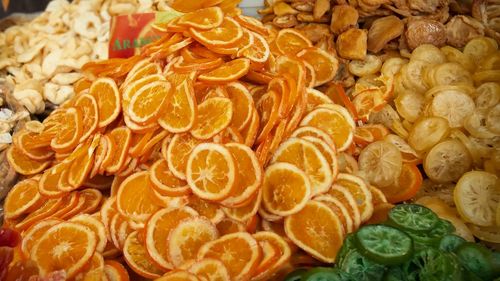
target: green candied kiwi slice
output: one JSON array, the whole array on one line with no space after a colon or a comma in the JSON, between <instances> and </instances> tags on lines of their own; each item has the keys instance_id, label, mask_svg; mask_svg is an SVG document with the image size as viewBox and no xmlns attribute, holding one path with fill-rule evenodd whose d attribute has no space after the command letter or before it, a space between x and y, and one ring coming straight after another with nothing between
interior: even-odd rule
<instances>
[{"instance_id":1,"label":"green candied kiwi slice","mask_svg":"<svg viewBox=\"0 0 500 281\"><path fill-rule=\"evenodd\" d=\"M458 260L454 254L444 252L434 248L428 247L420 251L416 252L412 259L403 265L403 269L406 275L406 280L411 281L452 281L463 280L464 271Z\"/></svg>"},{"instance_id":2,"label":"green candied kiwi slice","mask_svg":"<svg viewBox=\"0 0 500 281\"><path fill-rule=\"evenodd\" d=\"M301 281L303 280L302 277L307 271L307 269L303 268L299 268L291 272L285 276L284 281Z\"/></svg>"},{"instance_id":3,"label":"green candied kiwi slice","mask_svg":"<svg viewBox=\"0 0 500 281\"><path fill-rule=\"evenodd\" d=\"M446 235L453 233L455 231L455 227L450 222L446 220L438 219L437 223L431 231L425 233L419 232L408 231L407 233L413 239L415 248L420 249L425 248L429 246L435 247L439 247L440 240Z\"/></svg>"},{"instance_id":4,"label":"green candied kiwi slice","mask_svg":"<svg viewBox=\"0 0 500 281\"><path fill-rule=\"evenodd\" d=\"M395 226L404 230L416 232L426 232L432 230L434 226L438 223L439 219L437 215L433 211L426 207L420 205L414 204L401 204L396 206L389 212L388 216L389 222Z\"/></svg>"},{"instance_id":5,"label":"green candied kiwi slice","mask_svg":"<svg viewBox=\"0 0 500 281\"><path fill-rule=\"evenodd\" d=\"M456 251L459 260L464 267L472 273L484 280L489 280L493 279L494 275L493 262L492 253L485 247L479 244L470 242L467 242L460 245Z\"/></svg>"},{"instance_id":6,"label":"green candied kiwi slice","mask_svg":"<svg viewBox=\"0 0 500 281\"><path fill-rule=\"evenodd\" d=\"M404 232L394 227L383 225L369 225L363 227L356 232L356 244L360 252L367 257L383 265L394 265L401 264L410 259L413 252L413 242L410 236Z\"/></svg>"},{"instance_id":7,"label":"green candied kiwi slice","mask_svg":"<svg viewBox=\"0 0 500 281\"><path fill-rule=\"evenodd\" d=\"M463 238L459 236L452 234L448 234L441 238L439 245L439 249L446 252L455 252L456 249L461 245L467 241Z\"/></svg>"},{"instance_id":8,"label":"green candied kiwi slice","mask_svg":"<svg viewBox=\"0 0 500 281\"><path fill-rule=\"evenodd\" d=\"M335 263L337 264L341 264L343 261L343 260L350 251L355 249L357 248L355 244L355 234L353 233L349 233L344 240L341 248L337 254Z\"/></svg>"},{"instance_id":9,"label":"green candied kiwi slice","mask_svg":"<svg viewBox=\"0 0 500 281\"><path fill-rule=\"evenodd\" d=\"M346 273L343 272L338 269L327 268L323 267L318 267L311 269L305 273L302 277L301 281L345 281L350 280Z\"/></svg>"},{"instance_id":10,"label":"green candied kiwi slice","mask_svg":"<svg viewBox=\"0 0 500 281\"><path fill-rule=\"evenodd\" d=\"M341 264L338 265L340 270L344 271L350 279L348 280L365 281L381 281L385 272L386 268L385 266L377 263L364 256L357 250L350 250L347 254L343 260Z\"/></svg>"}]
</instances>

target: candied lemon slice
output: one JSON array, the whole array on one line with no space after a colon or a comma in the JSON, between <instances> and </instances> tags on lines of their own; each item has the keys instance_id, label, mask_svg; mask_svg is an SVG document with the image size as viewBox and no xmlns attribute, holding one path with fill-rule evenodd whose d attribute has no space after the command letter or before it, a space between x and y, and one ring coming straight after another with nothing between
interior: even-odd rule
<instances>
[{"instance_id":1,"label":"candied lemon slice","mask_svg":"<svg viewBox=\"0 0 500 281\"><path fill-rule=\"evenodd\" d=\"M429 178L434 181L442 183L456 181L466 172L470 170L472 166L472 159L466 147L458 140L449 139L438 144L431 149L425 158L424 163L424 170Z\"/></svg>"},{"instance_id":2,"label":"candied lemon slice","mask_svg":"<svg viewBox=\"0 0 500 281\"><path fill-rule=\"evenodd\" d=\"M464 119L471 114L474 110L475 106L474 102L471 97L466 94L462 92L454 91L444 91L436 95L432 101L430 110L433 115L445 118L448 120L450 127L455 128L462 127Z\"/></svg>"},{"instance_id":3,"label":"candied lemon slice","mask_svg":"<svg viewBox=\"0 0 500 281\"><path fill-rule=\"evenodd\" d=\"M368 181L372 184L378 187L383 187L391 185L400 175L403 161L401 153L395 145L387 141L376 141L365 148L361 153L358 160L360 170L362 170Z\"/></svg>"},{"instance_id":4,"label":"candied lemon slice","mask_svg":"<svg viewBox=\"0 0 500 281\"><path fill-rule=\"evenodd\" d=\"M496 175L482 171L471 171L464 174L457 183L454 193L454 200L459 214L467 221L480 226L494 226L496 223L496 215L497 207L500 202L500 181Z\"/></svg>"},{"instance_id":5,"label":"candied lemon slice","mask_svg":"<svg viewBox=\"0 0 500 281\"><path fill-rule=\"evenodd\" d=\"M410 131L408 141L409 145L416 150L421 152L430 150L433 146L448 136L450 129L447 120L443 118L439 117L426 117L416 122Z\"/></svg>"}]
</instances>

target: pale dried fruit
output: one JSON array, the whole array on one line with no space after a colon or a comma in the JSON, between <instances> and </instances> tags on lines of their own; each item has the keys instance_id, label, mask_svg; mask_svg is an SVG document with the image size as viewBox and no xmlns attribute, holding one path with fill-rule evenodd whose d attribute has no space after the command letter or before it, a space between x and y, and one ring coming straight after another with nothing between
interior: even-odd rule
<instances>
[{"instance_id":1,"label":"pale dried fruit","mask_svg":"<svg viewBox=\"0 0 500 281\"><path fill-rule=\"evenodd\" d=\"M446 35L448 44L458 48L464 47L471 39L484 35L484 27L480 22L473 18L462 15L459 15L452 18L446 25Z\"/></svg>"},{"instance_id":2,"label":"pale dried fruit","mask_svg":"<svg viewBox=\"0 0 500 281\"><path fill-rule=\"evenodd\" d=\"M355 28L351 28L338 36L337 41L337 51L341 57L347 59L364 60L367 52L367 31L365 30Z\"/></svg>"},{"instance_id":3,"label":"pale dried fruit","mask_svg":"<svg viewBox=\"0 0 500 281\"><path fill-rule=\"evenodd\" d=\"M377 53L386 47L387 43L394 39L400 37L404 30L404 26L403 21L395 16L388 16L382 18L376 19L372 24L368 32L368 50L372 52Z\"/></svg>"},{"instance_id":4,"label":"pale dried fruit","mask_svg":"<svg viewBox=\"0 0 500 281\"><path fill-rule=\"evenodd\" d=\"M446 42L446 29L444 25L438 21L426 19L421 19L419 20L412 20L408 23L407 30L405 34L407 44L410 49L414 49L423 44L432 44L436 46L443 46Z\"/></svg>"}]
</instances>

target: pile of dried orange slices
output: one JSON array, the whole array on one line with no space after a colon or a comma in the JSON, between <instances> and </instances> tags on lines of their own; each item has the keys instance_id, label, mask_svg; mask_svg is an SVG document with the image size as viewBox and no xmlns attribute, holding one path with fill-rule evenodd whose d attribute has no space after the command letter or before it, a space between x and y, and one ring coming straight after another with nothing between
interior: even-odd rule
<instances>
[{"instance_id":1,"label":"pile of dried orange slices","mask_svg":"<svg viewBox=\"0 0 500 281\"><path fill-rule=\"evenodd\" d=\"M5 224L22 232L23 242L17 259L33 259L42 277L61 269L68 278L79 280L128 280L123 264L144 278L168 280L269 280L300 264L316 263L308 255L322 262L333 263L345 235L371 219L374 210L386 210L391 207L382 192L351 173L357 170L357 163L352 155L354 151L355 123L350 111L334 103L330 97L312 88L333 79L338 67L335 57L312 45L309 40L293 30L284 29L276 33L269 32L261 23L220 5L187 13L167 24L154 27L165 34L161 39L146 46L138 56L89 63L82 68L88 78L75 83L75 96L56 110L35 130L22 130L14 136L14 145L9 148L8 159L13 167L27 178L16 185L5 200Z\"/></svg>"}]
</instances>

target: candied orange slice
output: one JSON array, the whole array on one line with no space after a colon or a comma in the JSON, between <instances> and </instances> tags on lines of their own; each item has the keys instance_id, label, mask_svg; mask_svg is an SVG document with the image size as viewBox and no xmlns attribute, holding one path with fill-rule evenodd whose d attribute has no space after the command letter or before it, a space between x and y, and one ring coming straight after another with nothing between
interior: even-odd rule
<instances>
[{"instance_id":1,"label":"candied orange slice","mask_svg":"<svg viewBox=\"0 0 500 281\"><path fill-rule=\"evenodd\" d=\"M247 74L250 68L250 60L245 58L240 58L228 62L217 68L206 73L199 75L198 78L201 81L211 83L223 83L237 80Z\"/></svg>"},{"instance_id":2,"label":"candied orange slice","mask_svg":"<svg viewBox=\"0 0 500 281\"><path fill-rule=\"evenodd\" d=\"M242 207L232 208L224 208L224 213L230 218L245 223L257 214L262 201L262 193L259 189L259 191L242 204Z\"/></svg>"},{"instance_id":3,"label":"candied orange slice","mask_svg":"<svg viewBox=\"0 0 500 281\"><path fill-rule=\"evenodd\" d=\"M50 161L46 160L44 161L40 161L34 160L23 154L21 150L14 146L11 146L7 151L7 159L10 165L14 170L20 174L27 175L33 175L38 173L42 171L50 165Z\"/></svg>"},{"instance_id":4,"label":"candied orange slice","mask_svg":"<svg viewBox=\"0 0 500 281\"><path fill-rule=\"evenodd\" d=\"M230 280L229 272L224 264L219 260L211 258L204 258L204 259L197 261L191 265L188 269L188 271L194 274L200 278L204 278L207 280Z\"/></svg>"},{"instance_id":5,"label":"candied orange slice","mask_svg":"<svg viewBox=\"0 0 500 281\"><path fill-rule=\"evenodd\" d=\"M7 219L14 219L19 217L34 210L43 204L43 200L38 190L38 181L31 179L27 179L17 183L10 191L7 195L5 199L3 207L4 211L4 217Z\"/></svg>"},{"instance_id":6,"label":"candied orange slice","mask_svg":"<svg viewBox=\"0 0 500 281\"><path fill-rule=\"evenodd\" d=\"M198 253L198 259L209 258L213 258L222 261L228 270L231 280L242 280L249 279L253 274L259 263L261 256L261 250L257 242L250 234L243 232L239 232L226 235L207 243L201 247Z\"/></svg>"},{"instance_id":7,"label":"candied orange slice","mask_svg":"<svg viewBox=\"0 0 500 281\"><path fill-rule=\"evenodd\" d=\"M144 171L133 174L123 181L119 188L116 199L117 207L118 211L125 217L138 221L145 222L153 213L159 209L159 207L152 200L150 195L152 187L149 179L149 175L147 171Z\"/></svg>"},{"instance_id":8,"label":"candied orange slice","mask_svg":"<svg viewBox=\"0 0 500 281\"><path fill-rule=\"evenodd\" d=\"M64 172L69 168L69 164L63 162L56 165L44 171L39 181L39 192L44 196L51 198L61 197L66 193L59 189L59 185Z\"/></svg>"},{"instance_id":9,"label":"candied orange slice","mask_svg":"<svg viewBox=\"0 0 500 281\"><path fill-rule=\"evenodd\" d=\"M296 166L288 163L278 162L267 167L264 175L264 179L262 188L263 196L263 204L266 209L273 214L281 216L287 216L299 212L305 205L311 196L312 188L311 183L307 174Z\"/></svg>"},{"instance_id":10,"label":"candied orange slice","mask_svg":"<svg viewBox=\"0 0 500 281\"><path fill-rule=\"evenodd\" d=\"M75 102L75 107L80 109L82 113L82 126L83 131L82 135L79 140L80 143L86 140L97 128L99 119L98 112L98 105L96 100L93 95L87 94L79 95Z\"/></svg>"},{"instance_id":11,"label":"candied orange slice","mask_svg":"<svg viewBox=\"0 0 500 281\"><path fill-rule=\"evenodd\" d=\"M348 210L342 202L336 198L330 195L326 194L327 195L321 195L314 198L314 200L319 201L324 203L331 209L335 212L342 223L343 225L344 234L350 233L355 230L354 229L353 221L350 215Z\"/></svg>"},{"instance_id":12,"label":"candied orange slice","mask_svg":"<svg viewBox=\"0 0 500 281\"><path fill-rule=\"evenodd\" d=\"M238 174L237 177L237 183L231 191L229 197L223 200L221 204L228 207L240 207L257 192L262 182L262 169L254 152L246 145L235 143L230 143L225 145L232 155L235 160L236 169Z\"/></svg>"},{"instance_id":13,"label":"candied orange slice","mask_svg":"<svg viewBox=\"0 0 500 281\"><path fill-rule=\"evenodd\" d=\"M143 242L139 240L139 231L135 231L128 235L123 248L123 256L128 266L136 273L143 277L150 279L154 279L158 278L162 275L164 271L159 268L154 264L152 262L148 256Z\"/></svg>"},{"instance_id":14,"label":"candied orange slice","mask_svg":"<svg viewBox=\"0 0 500 281\"><path fill-rule=\"evenodd\" d=\"M246 28L263 36L267 36L269 32L268 32L266 27L262 24L262 22L255 18L249 16L241 15L237 15L233 17L240 25Z\"/></svg>"},{"instance_id":15,"label":"candied orange slice","mask_svg":"<svg viewBox=\"0 0 500 281\"><path fill-rule=\"evenodd\" d=\"M140 88L131 98L127 113L131 120L139 124L148 124L157 120L161 116L163 105L169 98L171 94L171 84L166 81L154 81Z\"/></svg>"},{"instance_id":16,"label":"candied orange slice","mask_svg":"<svg viewBox=\"0 0 500 281\"><path fill-rule=\"evenodd\" d=\"M199 248L208 242L217 239L219 236L216 226L205 217L199 216L201 217L195 217L187 218L182 221L176 226L171 231L168 238L168 249L169 259L174 266L178 267L185 262L196 258Z\"/></svg>"},{"instance_id":17,"label":"candied orange slice","mask_svg":"<svg viewBox=\"0 0 500 281\"><path fill-rule=\"evenodd\" d=\"M80 138L83 134L82 117L83 119L82 112L79 108L70 107L65 111L63 125L59 127L54 139L52 139L51 144L52 149L58 152L65 152L69 151L78 145Z\"/></svg>"},{"instance_id":18,"label":"candied orange slice","mask_svg":"<svg viewBox=\"0 0 500 281\"><path fill-rule=\"evenodd\" d=\"M125 162L128 152L130 145L131 136L131 132L129 128L125 126L113 129L108 135L111 142L110 149L114 149L112 156L109 160L109 162L103 161L102 165L108 173L115 173L119 171L123 166Z\"/></svg>"},{"instance_id":19,"label":"candied orange slice","mask_svg":"<svg viewBox=\"0 0 500 281\"><path fill-rule=\"evenodd\" d=\"M191 208L187 207L182 207L180 208L169 208L161 209L151 216L145 227L145 246L148 254L157 266L167 270L173 268L173 266L168 259L169 254L168 239L170 233L179 223L185 219L198 216L197 212Z\"/></svg>"},{"instance_id":20,"label":"candied orange slice","mask_svg":"<svg viewBox=\"0 0 500 281\"><path fill-rule=\"evenodd\" d=\"M241 232L245 231L245 225L241 222L228 218L223 218L216 226L220 235L221 236L232 233Z\"/></svg>"},{"instance_id":21,"label":"candied orange slice","mask_svg":"<svg viewBox=\"0 0 500 281\"><path fill-rule=\"evenodd\" d=\"M124 266L120 263L116 261L112 260L105 260L104 272L108 280L123 281L129 281L130 279L127 271Z\"/></svg>"},{"instance_id":22,"label":"candied orange slice","mask_svg":"<svg viewBox=\"0 0 500 281\"><path fill-rule=\"evenodd\" d=\"M261 231L252 235L258 242L261 246L264 244L271 245L275 249L277 249L277 257L263 267L259 267L256 274L251 279L258 280L267 280L282 267L285 263L289 261L291 256L291 251L290 247L283 237L275 233L268 231Z\"/></svg>"},{"instance_id":23,"label":"candied orange slice","mask_svg":"<svg viewBox=\"0 0 500 281\"><path fill-rule=\"evenodd\" d=\"M172 139L168 145L166 153L166 158L170 171L178 178L184 180L186 179L186 170L188 159L194 147L203 142L195 138L188 133L183 134L176 134Z\"/></svg>"},{"instance_id":24,"label":"candied orange slice","mask_svg":"<svg viewBox=\"0 0 500 281\"><path fill-rule=\"evenodd\" d=\"M20 222L15 225L15 229L20 231L25 230L34 224L44 219L49 217L57 211L61 207L63 202L61 198L56 198L54 199L49 199L43 203L43 205L27 216Z\"/></svg>"},{"instance_id":25,"label":"candied orange slice","mask_svg":"<svg viewBox=\"0 0 500 281\"><path fill-rule=\"evenodd\" d=\"M353 196L358 206L360 212L361 218L361 222L365 222L369 219L373 212L372 195L366 183L359 177L350 174L340 173L337 178L332 188L335 188L340 185L346 188Z\"/></svg>"},{"instance_id":26,"label":"candied orange slice","mask_svg":"<svg viewBox=\"0 0 500 281\"><path fill-rule=\"evenodd\" d=\"M354 197L350 191L346 188L342 186L336 185L338 186L333 187L329 190L327 194L339 200L347 209L353 221L354 225L353 224L355 230L360 226L361 222L361 217L359 208L357 203Z\"/></svg>"},{"instance_id":27,"label":"candied orange slice","mask_svg":"<svg viewBox=\"0 0 500 281\"><path fill-rule=\"evenodd\" d=\"M225 216L224 213L218 204L208 201L202 199L196 196L190 196L188 202L188 206L190 207L199 213L199 215L203 216L209 219L212 223L216 224L222 220Z\"/></svg>"},{"instance_id":28,"label":"candied orange slice","mask_svg":"<svg viewBox=\"0 0 500 281\"><path fill-rule=\"evenodd\" d=\"M86 180L91 170L94 163L94 153L99 143L100 135L95 135L90 143L90 139L86 141L89 144L84 146L84 152L73 161L69 168L67 176L68 177L67 181L70 186L69 189L60 187L61 190L66 191L70 191L79 188Z\"/></svg>"},{"instance_id":29,"label":"candied orange slice","mask_svg":"<svg viewBox=\"0 0 500 281\"><path fill-rule=\"evenodd\" d=\"M218 27L222 22L224 18L224 14L219 7L212 7L208 8L201 9L185 14L178 19L177 24L183 26L192 27L198 29L207 30Z\"/></svg>"},{"instance_id":30,"label":"candied orange slice","mask_svg":"<svg viewBox=\"0 0 500 281\"><path fill-rule=\"evenodd\" d=\"M278 50L283 54L291 55L295 55L299 52L309 47L312 47L312 43L304 36L298 32L292 29L288 28L289 29L283 29L279 31L275 39L275 43Z\"/></svg>"},{"instance_id":31,"label":"candied orange slice","mask_svg":"<svg viewBox=\"0 0 500 281\"><path fill-rule=\"evenodd\" d=\"M233 114L231 125L238 130L242 130L251 120L254 103L251 95L247 88L243 84L236 82L234 82L227 85L226 89L228 97L231 101L233 106L233 110L239 114Z\"/></svg>"},{"instance_id":32,"label":"candied orange slice","mask_svg":"<svg viewBox=\"0 0 500 281\"><path fill-rule=\"evenodd\" d=\"M181 281L179 280L188 281L199 281L199 280L196 275L184 270L177 269L167 273L161 277L155 280L160 281Z\"/></svg>"},{"instance_id":33,"label":"candied orange slice","mask_svg":"<svg viewBox=\"0 0 500 281\"><path fill-rule=\"evenodd\" d=\"M273 128L276 123L278 122L280 101L280 96L275 92L271 90L262 96L256 103L256 109L260 117L259 128L260 131L257 138L256 142L260 143L266 138Z\"/></svg>"},{"instance_id":34,"label":"candied orange slice","mask_svg":"<svg viewBox=\"0 0 500 281\"><path fill-rule=\"evenodd\" d=\"M189 31L194 39L204 45L214 47L229 47L239 41L243 35L242 27L234 20L230 17L225 16L220 25L216 27L209 30L198 30L194 28L190 28Z\"/></svg>"},{"instance_id":35,"label":"candied orange slice","mask_svg":"<svg viewBox=\"0 0 500 281\"><path fill-rule=\"evenodd\" d=\"M311 126L322 130L328 134L333 140L338 151L345 151L351 144L353 140L353 136L355 125L354 121L345 108L342 107L342 109L334 110L327 108L318 108L312 111L303 118L300 125L303 126Z\"/></svg>"},{"instance_id":36,"label":"candied orange slice","mask_svg":"<svg viewBox=\"0 0 500 281\"><path fill-rule=\"evenodd\" d=\"M249 123L244 129L240 131L241 134L244 139L244 144L250 147L252 147L255 142L259 130L260 118L258 113L256 109L254 108L252 113L252 117Z\"/></svg>"},{"instance_id":37,"label":"candied orange slice","mask_svg":"<svg viewBox=\"0 0 500 281\"><path fill-rule=\"evenodd\" d=\"M306 140L298 138L290 138L282 143L274 154L271 163L282 162L291 163L306 173L310 181L312 188L312 195L314 195L325 192L329 189L333 181L333 172L331 164L329 164L326 158L314 144Z\"/></svg>"},{"instance_id":38,"label":"candied orange slice","mask_svg":"<svg viewBox=\"0 0 500 281\"><path fill-rule=\"evenodd\" d=\"M108 125L114 121L118 116L121 110L120 97L119 91L117 86L114 80L109 78L99 78L93 82L90 88L89 93L96 99L98 106L98 114L99 120L98 127L102 128Z\"/></svg>"},{"instance_id":39,"label":"candied orange slice","mask_svg":"<svg viewBox=\"0 0 500 281\"><path fill-rule=\"evenodd\" d=\"M127 115L129 105L132 98L137 92L139 89L148 84L155 81L159 81L166 80L164 79L166 78L159 74L152 74L143 77L139 79L131 81L125 88L122 83L123 93L122 103L123 113Z\"/></svg>"},{"instance_id":40,"label":"candied orange slice","mask_svg":"<svg viewBox=\"0 0 500 281\"><path fill-rule=\"evenodd\" d=\"M160 159L151 166L150 171L150 178L154 188L162 194L170 196L180 196L189 194L190 190L187 182L183 180L176 177L169 169L166 160Z\"/></svg>"},{"instance_id":41,"label":"candied orange slice","mask_svg":"<svg viewBox=\"0 0 500 281\"><path fill-rule=\"evenodd\" d=\"M221 97L214 97L206 100L202 103L198 105L196 121L191 131L192 136L196 138L205 140L214 136L230 125L233 115L233 106L230 99Z\"/></svg>"},{"instance_id":42,"label":"candied orange slice","mask_svg":"<svg viewBox=\"0 0 500 281\"><path fill-rule=\"evenodd\" d=\"M21 250L26 257L29 257L34 244L43 236L45 232L53 226L63 221L56 218L47 218L36 223L31 226L24 232L22 236L23 238L21 242Z\"/></svg>"},{"instance_id":43,"label":"candied orange slice","mask_svg":"<svg viewBox=\"0 0 500 281\"><path fill-rule=\"evenodd\" d=\"M326 83L332 80L335 76L337 72L339 63L337 59L332 55L325 51L316 47L301 50L297 55L297 57L303 60L313 67L314 71L315 82L314 87L316 87Z\"/></svg>"},{"instance_id":44,"label":"candied orange slice","mask_svg":"<svg viewBox=\"0 0 500 281\"><path fill-rule=\"evenodd\" d=\"M94 217L90 215L86 214L80 214L70 219L69 222L73 222L87 227L93 231L97 239L96 251L100 253L104 251L107 242L105 226L101 221Z\"/></svg>"},{"instance_id":45,"label":"candied orange slice","mask_svg":"<svg viewBox=\"0 0 500 281\"><path fill-rule=\"evenodd\" d=\"M197 114L197 109L196 100L194 94L194 89L191 80L185 80L178 86L177 86L173 94L168 99L164 107L164 112L157 122L166 130L173 133L180 133L185 132L191 129L195 121Z\"/></svg>"},{"instance_id":46,"label":"candied orange slice","mask_svg":"<svg viewBox=\"0 0 500 281\"><path fill-rule=\"evenodd\" d=\"M189 157L186 171L187 181L194 194L203 199L217 201L223 200L228 197L236 181L236 173L235 162L233 157L228 149L221 145L210 143L203 143L196 146Z\"/></svg>"},{"instance_id":47,"label":"candied orange slice","mask_svg":"<svg viewBox=\"0 0 500 281\"><path fill-rule=\"evenodd\" d=\"M27 130L22 130L18 132L13 136L13 143L22 153L28 157L34 160L41 161L46 160L52 157L55 153L47 146L38 147L37 143L39 142L39 135L35 133L30 132Z\"/></svg>"},{"instance_id":48,"label":"candied orange slice","mask_svg":"<svg viewBox=\"0 0 500 281\"><path fill-rule=\"evenodd\" d=\"M264 37L258 34L253 33L254 41L253 39L253 44L246 48L245 48L238 52L238 55L242 56L249 59L253 62L258 63L264 63L268 61L270 54L269 44L267 42Z\"/></svg>"},{"instance_id":49,"label":"candied orange slice","mask_svg":"<svg viewBox=\"0 0 500 281\"><path fill-rule=\"evenodd\" d=\"M44 276L54 271L63 270L66 272L68 278L74 277L76 273L86 265L93 255L97 244L95 234L89 228L79 224L70 222L63 222L49 228L45 233L34 245L30 256L38 265L41 274Z\"/></svg>"},{"instance_id":50,"label":"candied orange slice","mask_svg":"<svg viewBox=\"0 0 500 281\"><path fill-rule=\"evenodd\" d=\"M344 228L337 215L326 204L315 201L309 201L302 210L297 213L285 218L285 230L288 237L299 247L317 259L324 262L333 263L340 248L344 237L342 229Z\"/></svg>"}]
</instances>

